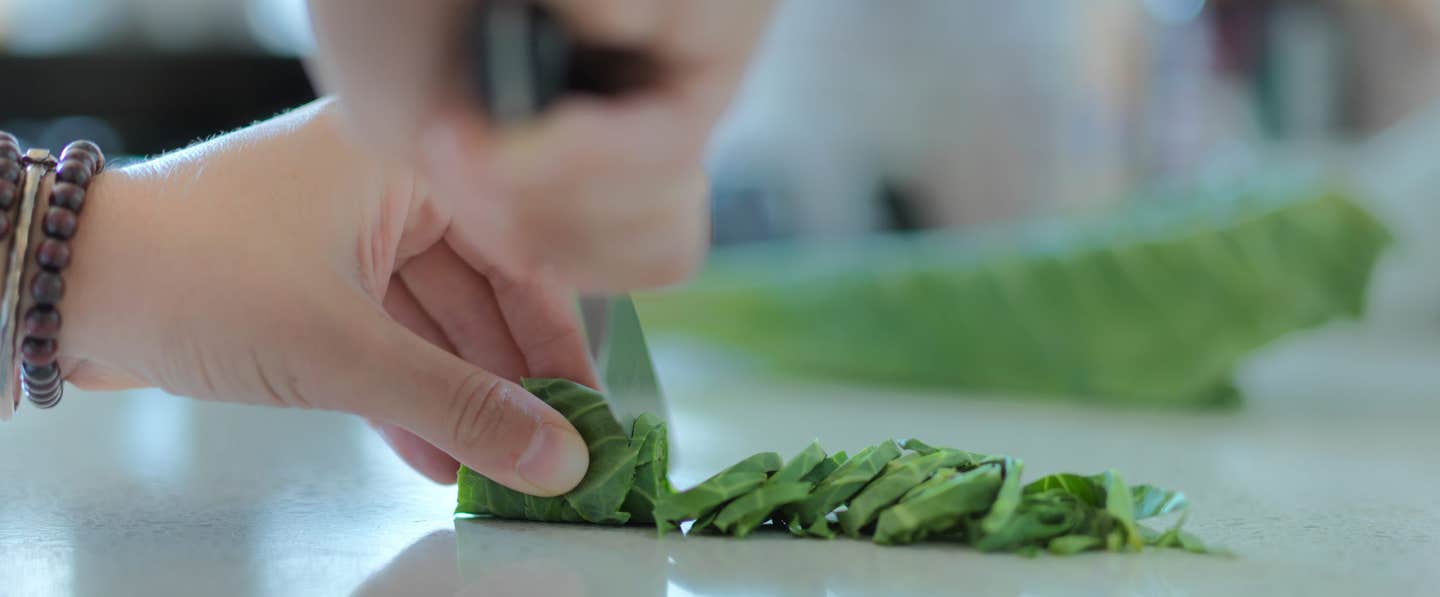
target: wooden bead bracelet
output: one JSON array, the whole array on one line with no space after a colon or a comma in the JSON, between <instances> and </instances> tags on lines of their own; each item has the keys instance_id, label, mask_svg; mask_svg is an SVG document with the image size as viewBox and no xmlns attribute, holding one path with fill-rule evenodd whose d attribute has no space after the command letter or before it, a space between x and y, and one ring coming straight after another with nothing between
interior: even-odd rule
<instances>
[{"instance_id":1,"label":"wooden bead bracelet","mask_svg":"<svg viewBox=\"0 0 1440 597\"><path fill-rule=\"evenodd\" d=\"M16 398L0 400L0 419L8 418L19 403L14 381L18 359L20 388L30 402L41 409L56 406L63 395L63 375L58 362L58 339L62 321L58 306L66 291L62 274L71 262L70 240L74 237L91 180L105 168L104 155L94 143L79 140L66 146L57 160L48 151L32 149L22 155L16 138L0 131L0 206L4 217L0 219L0 242L9 247L9 258L0 301L0 390ZM28 290L29 305L19 323L22 302L26 302L22 289ZM42 196L46 198L43 215L36 219Z\"/></svg>"}]
</instances>

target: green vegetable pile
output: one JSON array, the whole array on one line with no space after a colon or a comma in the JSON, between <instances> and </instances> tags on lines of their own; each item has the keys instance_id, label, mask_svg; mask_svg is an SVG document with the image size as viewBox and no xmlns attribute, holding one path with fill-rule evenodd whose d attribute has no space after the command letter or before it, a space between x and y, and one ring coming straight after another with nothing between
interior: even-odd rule
<instances>
[{"instance_id":1,"label":"green vegetable pile","mask_svg":"<svg viewBox=\"0 0 1440 597\"><path fill-rule=\"evenodd\" d=\"M1021 396L1056 397L1125 405L1203 407L1238 402L1233 372L1246 355L1291 332L1362 314L1372 269L1392 238L1382 225L1345 193L1326 186L1280 182L1217 187L1190 195L1141 201L1102 217L1031 223L1018 228L963 234L940 233L812 246L783 244L745 247L718 254L696 283L668 293L637 297L648 331L687 336L740 351L774 372L834 380Z\"/></svg>"},{"instance_id":2,"label":"green vegetable pile","mask_svg":"<svg viewBox=\"0 0 1440 597\"><path fill-rule=\"evenodd\" d=\"M538 521L604 524L652 523L663 533L678 529L681 522L693 521L688 533L712 533L743 537L767 525L801 537L833 538L839 532L853 538L869 535L877 544L901 545L930 540L964 543L983 551L1070 554L1088 550L1135 551L1145 546L1172 547L1200 553L1209 551L1203 543L1180 528L1185 516L1164 533L1148 529L1137 521L1186 510L1184 494L1144 485L1130 487L1114 471L1092 476L1057 474L1022 484L1020 460L930 446L917 440L887 441L849 456L842 452L827 454L816 441L786 462L773 451L754 455L683 492L674 492L667 478L668 448L665 424L652 415L640 416L627 436L598 392L570 381L530 379L523 385L569 419L590 445L591 467L578 487L562 497L538 498L510 490L466 468L460 471L458 514Z\"/></svg>"}]
</instances>

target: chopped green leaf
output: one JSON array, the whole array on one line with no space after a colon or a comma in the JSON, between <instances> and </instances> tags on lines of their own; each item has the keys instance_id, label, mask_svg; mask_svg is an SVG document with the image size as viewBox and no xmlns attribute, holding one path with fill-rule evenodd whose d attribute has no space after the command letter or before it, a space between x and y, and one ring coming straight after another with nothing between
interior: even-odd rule
<instances>
[{"instance_id":1,"label":"chopped green leaf","mask_svg":"<svg viewBox=\"0 0 1440 597\"><path fill-rule=\"evenodd\" d=\"M808 447L789 461L767 480L763 486L728 503L715 519L715 525L720 531L730 533L738 537L744 537L772 516L778 507L802 501L809 495L815 483L802 480L826 459L825 452L816 440Z\"/></svg>"},{"instance_id":2,"label":"chopped green leaf","mask_svg":"<svg viewBox=\"0 0 1440 597\"><path fill-rule=\"evenodd\" d=\"M689 490L663 497L656 505L654 513L655 521L661 532L675 528L681 521L699 519L733 499L762 485L771 473L780 468L782 460L777 453L767 452L752 456L715 475Z\"/></svg>"},{"instance_id":3,"label":"chopped green leaf","mask_svg":"<svg viewBox=\"0 0 1440 597\"><path fill-rule=\"evenodd\" d=\"M1017 459L1007 457L1002 460L1002 473L1004 477L1003 483L989 511L981 521L981 528L986 533L993 533L997 532L1006 525L1021 501L1022 495L1021 474L1023 463Z\"/></svg>"},{"instance_id":4,"label":"chopped green leaf","mask_svg":"<svg viewBox=\"0 0 1440 597\"><path fill-rule=\"evenodd\" d=\"M636 419L629 443L638 450L634 482L625 499L623 510L630 515L631 522L654 523L653 513L656 505L660 499L673 493L668 476L668 440L666 427L661 419L653 414L647 413Z\"/></svg>"},{"instance_id":5,"label":"chopped green leaf","mask_svg":"<svg viewBox=\"0 0 1440 597\"><path fill-rule=\"evenodd\" d=\"M1000 464L985 464L966 472L947 477L880 513L874 537L876 543L895 545L912 543L953 528L967 515L978 513L990 508L1003 483L1003 473Z\"/></svg>"},{"instance_id":6,"label":"chopped green leaf","mask_svg":"<svg viewBox=\"0 0 1440 597\"><path fill-rule=\"evenodd\" d=\"M836 509L879 475L886 464L900 456L901 447L892 440L864 450L840 466L827 477L816 485L810 497L797 506L794 515L799 516L803 526L808 529L823 521L824 517Z\"/></svg>"},{"instance_id":7,"label":"chopped green leaf","mask_svg":"<svg viewBox=\"0 0 1440 597\"><path fill-rule=\"evenodd\" d=\"M855 537L870 531L876 543L901 545L929 539L970 545L982 551L1008 551L1030 557L1047 551L1060 556L1095 549L1132 552L1146 545L1202 553L1223 553L1183 530L1187 502L1183 494L1146 485L1130 488L1114 470L1091 476L1057 473L1023 485L1021 461L932 446L913 439L900 444L890 441L860 451L851 459L842 451L828 456L816 441L787 462L769 451L746 459L684 492L675 493L668 479L668 439L663 421L652 415L640 416L626 437L598 392L564 380L525 380L526 387L574 423L591 449L591 467L579 485L565 496L543 498L520 494L462 467L456 513L551 522L610 524L652 522L662 533L693 520L688 532L746 536L769 520L799 537L835 538L832 522L838 520L845 534ZM1182 515L1162 534L1136 521L1177 512Z\"/></svg>"},{"instance_id":8,"label":"chopped green leaf","mask_svg":"<svg viewBox=\"0 0 1440 597\"><path fill-rule=\"evenodd\" d=\"M975 465L972 454L956 450L937 450L927 454L915 453L906 455L890 463L883 474L850 500L846 510L837 515L843 532L853 538L857 538L863 528L878 518L881 510L898 501L905 492L929 478L941 468L970 467Z\"/></svg>"},{"instance_id":9,"label":"chopped green leaf","mask_svg":"<svg viewBox=\"0 0 1440 597\"><path fill-rule=\"evenodd\" d=\"M1134 516L1137 521L1163 515L1183 509L1187 506L1188 500L1182 492L1161 489L1148 485L1140 485L1130 489L1134 499Z\"/></svg>"}]
</instances>

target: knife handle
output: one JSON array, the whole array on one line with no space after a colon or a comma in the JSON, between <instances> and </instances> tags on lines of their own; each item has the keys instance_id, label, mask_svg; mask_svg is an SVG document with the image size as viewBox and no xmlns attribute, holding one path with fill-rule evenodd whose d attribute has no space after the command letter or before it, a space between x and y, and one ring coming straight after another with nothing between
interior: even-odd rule
<instances>
[{"instance_id":1,"label":"knife handle","mask_svg":"<svg viewBox=\"0 0 1440 597\"><path fill-rule=\"evenodd\" d=\"M536 116L564 97L571 95L618 97L652 85L660 78L660 66L648 53L628 48L588 44L574 37L547 7L527 0L487 0L480 2L471 40L475 82L482 108L492 119L502 122L522 121Z\"/></svg>"}]
</instances>

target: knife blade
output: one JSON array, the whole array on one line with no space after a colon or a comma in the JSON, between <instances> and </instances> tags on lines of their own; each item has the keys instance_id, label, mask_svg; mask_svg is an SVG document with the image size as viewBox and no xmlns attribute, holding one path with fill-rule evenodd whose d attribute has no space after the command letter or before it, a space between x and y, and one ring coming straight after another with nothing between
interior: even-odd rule
<instances>
[{"instance_id":1,"label":"knife blade","mask_svg":"<svg viewBox=\"0 0 1440 597\"><path fill-rule=\"evenodd\" d=\"M657 70L644 54L620 48L589 46L576 42L558 21L541 6L520 0L492 0L480 4L473 40L476 85L484 111L499 126L518 126L535 118L556 101L568 94L619 95L645 85ZM641 414L651 413L669 422L666 406L637 312L629 294L581 299L580 309L592 357L597 362L606 398L616 417L627 430Z\"/></svg>"}]
</instances>

